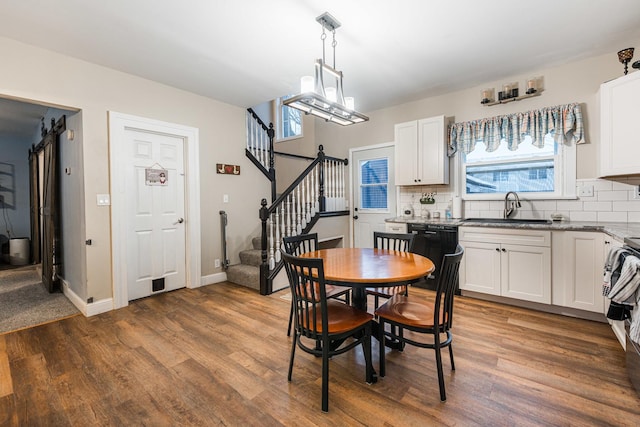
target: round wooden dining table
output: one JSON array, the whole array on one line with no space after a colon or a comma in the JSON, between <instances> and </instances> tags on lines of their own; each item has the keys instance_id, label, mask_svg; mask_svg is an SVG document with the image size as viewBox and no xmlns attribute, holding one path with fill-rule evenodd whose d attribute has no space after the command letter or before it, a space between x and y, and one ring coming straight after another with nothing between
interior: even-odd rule
<instances>
[{"instance_id":1,"label":"round wooden dining table","mask_svg":"<svg viewBox=\"0 0 640 427\"><path fill-rule=\"evenodd\" d=\"M323 258L325 280L333 284L353 287L353 306L366 311L367 307L366 295L365 291L367 287L395 286L416 281L428 275L434 271L435 267L432 261L425 257L414 253L383 249L365 248L330 248L305 253L299 256L306 258Z\"/></svg>"}]
</instances>

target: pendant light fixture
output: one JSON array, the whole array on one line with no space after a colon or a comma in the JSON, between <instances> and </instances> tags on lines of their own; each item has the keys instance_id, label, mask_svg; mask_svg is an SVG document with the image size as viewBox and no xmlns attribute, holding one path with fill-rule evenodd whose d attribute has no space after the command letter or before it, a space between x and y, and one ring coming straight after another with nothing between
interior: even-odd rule
<instances>
[{"instance_id":1,"label":"pendant light fixture","mask_svg":"<svg viewBox=\"0 0 640 427\"><path fill-rule=\"evenodd\" d=\"M326 12L315 19L322 27L322 58L315 61L315 77L305 76L301 78L301 93L285 100L283 104L288 106L316 116L331 122L345 126L370 120L367 116L355 111L354 97L344 97L342 80L343 74L335 68L335 48L337 44L334 31L342 25L328 13ZM325 49L326 31L330 31L333 36L332 44L333 54L333 63L331 67L325 61ZM325 86L324 76L325 72L335 80L335 86Z\"/></svg>"}]
</instances>

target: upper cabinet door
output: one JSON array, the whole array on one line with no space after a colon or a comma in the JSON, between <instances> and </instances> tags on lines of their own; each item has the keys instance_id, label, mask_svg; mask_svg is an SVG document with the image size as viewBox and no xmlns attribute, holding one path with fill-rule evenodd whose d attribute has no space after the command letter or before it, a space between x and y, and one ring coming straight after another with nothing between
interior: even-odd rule
<instances>
[{"instance_id":1,"label":"upper cabinet door","mask_svg":"<svg viewBox=\"0 0 640 427\"><path fill-rule=\"evenodd\" d=\"M421 159L421 184L449 184L449 160L446 149L446 125L444 116L431 117L433 118L423 119L418 121L418 131L419 149L418 158Z\"/></svg>"},{"instance_id":2,"label":"upper cabinet door","mask_svg":"<svg viewBox=\"0 0 640 427\"><path fill-rule=\"evenodd\" d=\"M636 174L640 174L640 163L637 158L640 154L640 135L637 126L640 115L640 72L633 72L625 76L602 84L600 90L601 129L600 152L600 177Z\"/></svg>"},{"instance_id":3,"label":"upper cabinet door","mask_svg":"<svg viewBox=\"0 0 640 427\"><path fill-rule=\"evenodd\" d=\"M449 184L449 160L446 149L446 125L444 115L431 118L418 120L395 125L395 140L396 184L401 186L416 185Z\"/></svg>"},{"instance_id":4,"label":"upper cabinet door","mask_svg":"<svg viewBox=\"0 0 640 427\"><path fill-rule=\"evenodd\" d=\"M418 130L416 121L395 124L395 184L401 186L412 185L416 185L420 184L417 158L418 146Z\"/></svg>"}]
</instances>

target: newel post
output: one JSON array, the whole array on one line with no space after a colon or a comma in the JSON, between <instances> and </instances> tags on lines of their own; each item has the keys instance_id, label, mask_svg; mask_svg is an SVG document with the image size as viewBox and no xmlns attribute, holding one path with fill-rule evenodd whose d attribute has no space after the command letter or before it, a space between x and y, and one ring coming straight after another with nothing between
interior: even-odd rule
<instances>
[{"instance_id":1,"label":"newel post","mask_svg":"<svg viewBox=\"0 0 640 427\"><path fill-rule=\"evenodd\" d=\"M267 208L267 200L263 198L261 201L261 207L259 211L259 215L261 222L261 254L260 277L260 295L266 295L269 293L267 287L267 279L269 272L269 268L267 260L267 221L269 217L269 212Z\"/></svg>"},{"instance_id":2,"label":"newel post","mask_svg":"<svg viewBox=\"0 0 640 427\"><path fill-rule=\"evenodd\" d=\"M319 167L319 178L318 182L319 190L319 208L320 212L325 212L326 208L325 187L324 175L325 167L325 155L323 149L323 145L320 145L319 148L318 157L320 160L318 165Z\"/></svg>"},{"instance_id":3,"label":"newel post","mask_svg":"<svg viewBox=\"0 0 640 427\"><path fill-rule=\"evenodd\" d=\"M269 174L271 177L271 201L272 203L277 199L276 178L275 164L274 141L275 132L274 128L273 123L270 123L267 132L268 137L269 141Z\"/></svg>"}]
</instances>

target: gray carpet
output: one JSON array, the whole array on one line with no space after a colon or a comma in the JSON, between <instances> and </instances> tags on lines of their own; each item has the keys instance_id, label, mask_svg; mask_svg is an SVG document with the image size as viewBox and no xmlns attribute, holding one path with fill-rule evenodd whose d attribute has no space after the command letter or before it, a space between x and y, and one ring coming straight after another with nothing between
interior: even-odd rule
<instances>
[{"instance_id":1,"label":"gray carpet","mask_svg":"<svg viewBox=\"0 0 640 427\"><path fill-rule=\"evenodd\" d=\"M48 293L42 284L36 266L27 266L4 271L0 274L0 334L25 328L49 322L79 313L78 309L61 293Z\"/></svg>"}]
</instances>

